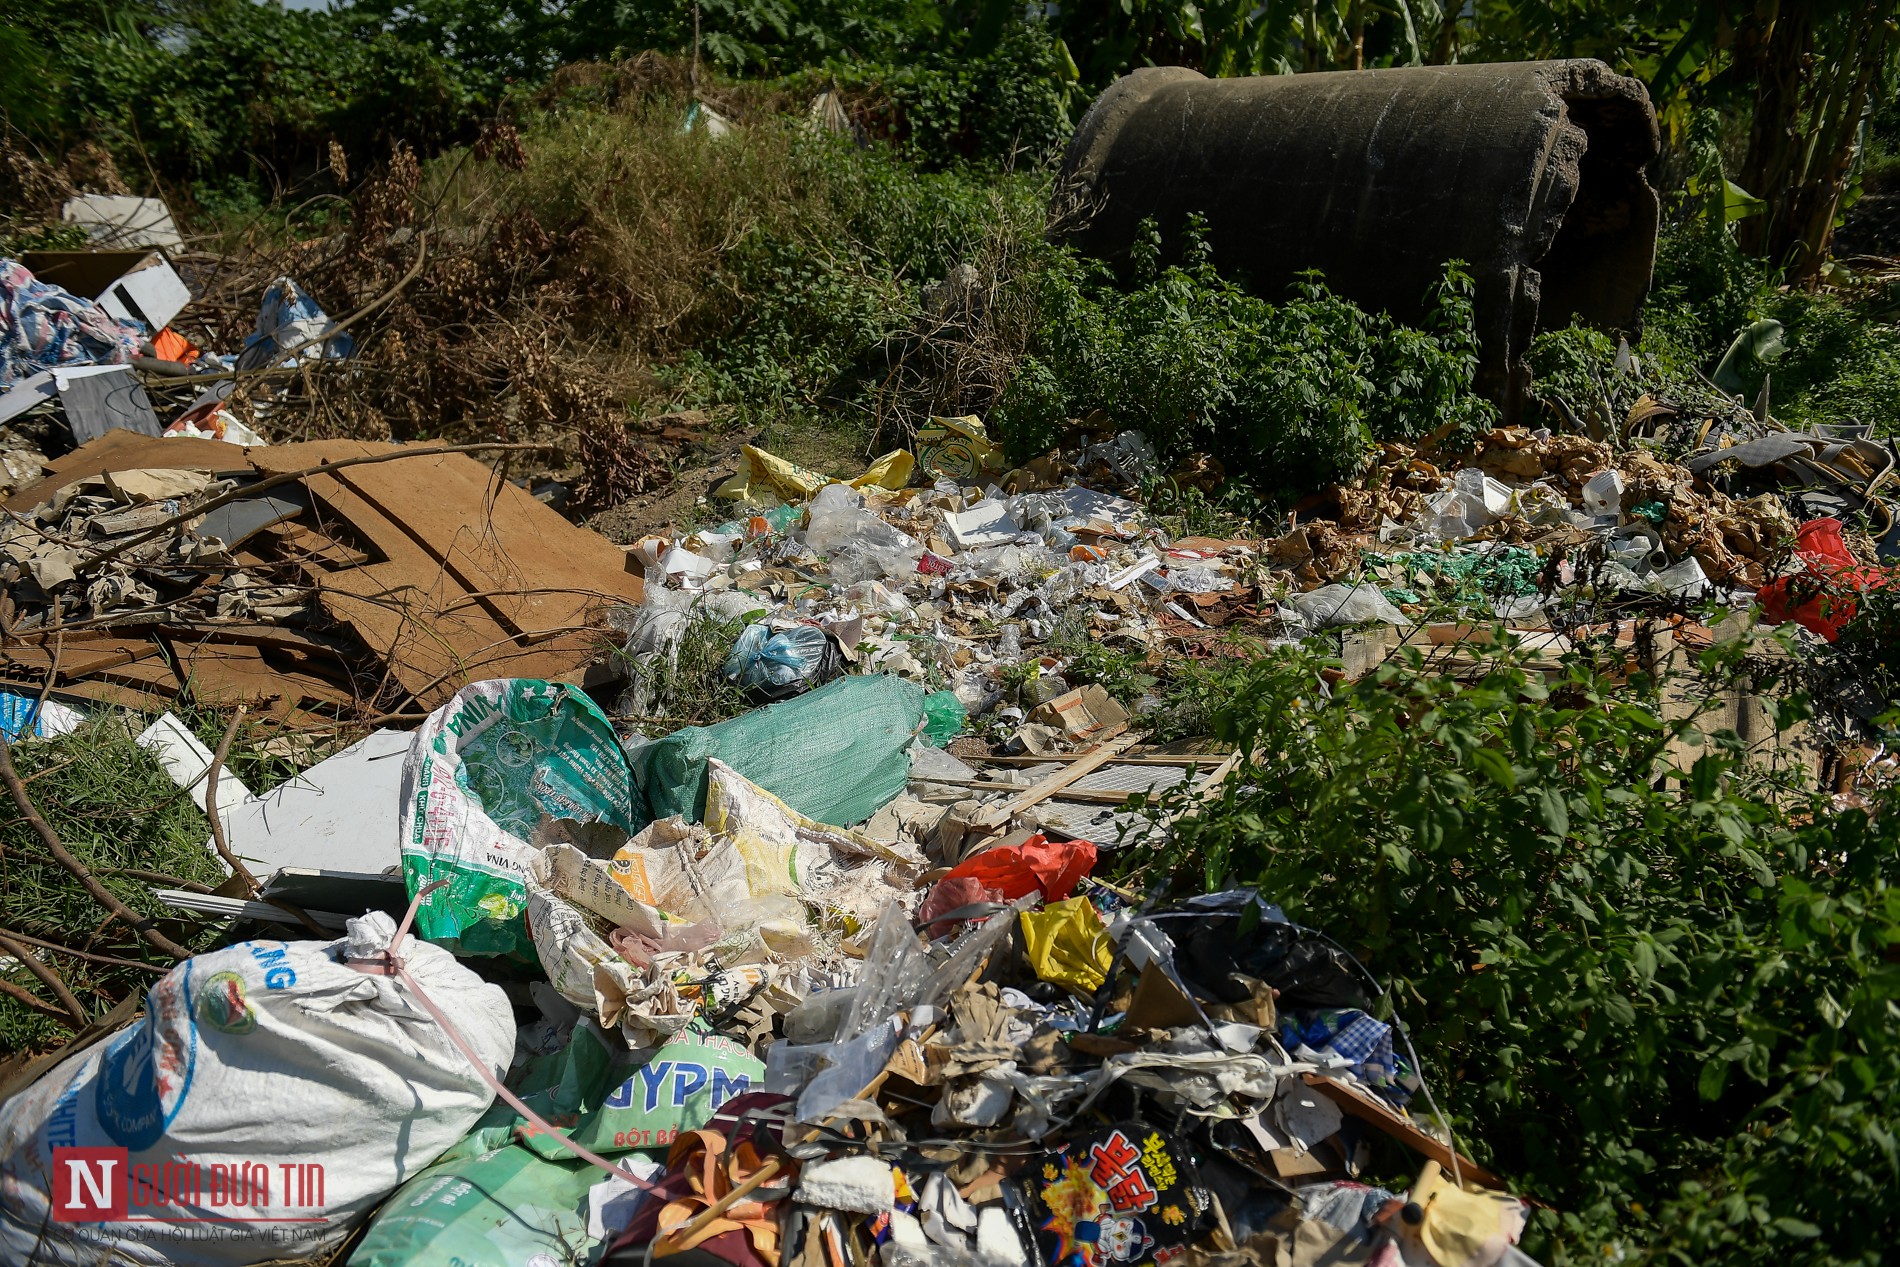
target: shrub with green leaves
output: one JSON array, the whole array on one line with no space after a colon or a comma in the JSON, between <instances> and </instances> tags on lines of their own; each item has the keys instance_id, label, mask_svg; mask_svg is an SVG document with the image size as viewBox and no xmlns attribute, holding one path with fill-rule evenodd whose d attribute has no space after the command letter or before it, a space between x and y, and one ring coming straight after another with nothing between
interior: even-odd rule
<instances>
[{"instance_id":1,"label":"shrub with green leaves","mask_svg":"<svg viewBox=\"0 0 1900 1267\"><path fill-rule=\"evenodd\" d=\"M1900 804L1886 795L1871 815L1800 795L1793 777L1747 764L1734 732L1701 733L1693 716L1665 722L1665 695L1718 691L1749 665L1740 643L1703 653L1700 677L1667 683L1574 655L1552 679L1528 671L1500 646L1473 683L1424 675L1415 655L1323 693L1320 660L1307 652L1255 658L1201 683L1199 702L1216 735L1261 765L1179 830L1179 888L1251 883L1298 921L1338 936L1388 985L1414 1036L1426 1073L1464 1143L1523 1191L1543 1199L1524 1247L1551 1266L1611 1261L1833 1264L1882 1262L1900 1229L1891 1198L1900 1174L1894 1127L1900 1092ZM1799 699L1779 705L1778 727L1801 718Z\"/></svg>"},{"instance_id":2,"label":"shrub with green leaves","mask_svg":"<svg viewBox=\"0 0 1900 1267\"><path fill-rule=\"evenodd\" d=\"M1433 318L1426 329L1408 328L1332 293L1317 274L1307 274L1277 306L1243 290L1213 267L1204 242L1191 235L1183 264L1160 268L1160 241L1151 228L1134 253L1131 284L1119 286L1103 266L1058 251L1022 282L1033 291L1039 322L1026 358L998 408L999 431L1019 452L1033 452L1057 433L1064 419L1101 409L1120 426L1142 429L1165 455L1203 447L1251 473L1261 490L1298 494L1360 475L1382 441L1413 439L1444 426L1454 440L1474 437L1495 424L1497 410L1474 390L1477 360L1469 275L1453 263L1433 293Z\"/></svg>"}]
</instances>

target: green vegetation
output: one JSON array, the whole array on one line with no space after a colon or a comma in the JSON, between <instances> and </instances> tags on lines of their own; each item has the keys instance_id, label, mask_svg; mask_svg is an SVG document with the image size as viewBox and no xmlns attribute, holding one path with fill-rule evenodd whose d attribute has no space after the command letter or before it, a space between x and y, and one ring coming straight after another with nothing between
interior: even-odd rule
<instances>
[{"instance_id":1,"label":"green vegetation","mask_svg":"<svg viewBox=\"0 0 1900 1267\"><path fill-rule=\"evenodd\" d=\"M1473 391L1477 360L1468 278L1454 266L1437 289L1432 330L1411 330L1332 295L1316 275L1308 278L1280 305L1250 295L1218 274L1197 242L1188 243L1189 264L1160 269L1158 236L1137 251L1133 284L1127 290L1112 283L1105 269L1065 252L1050 252L1049 264L1028 277L1039 322L996 413L1001 432L1026 455L1051 446L1065 421L1099 408L1122 425L1140 428L1168 455L1201 448L1238 461L1244 454L1309 483L1294 493L1359 475L1380 441L1416 438L1442 426L1457 438L1472 438L1495 424L1496 411Z\"/></svg>"},{"instance_id":2,"label":"green vegetation","mask_svg":"<svg viewBox=\"0 0 1900 1267\"><path fill-rule=\"evenodd\" d=\"M1477 1154L1545 1200L1525 1249L1552 1266L1602 1261L1869 1264L1883 1260L1895 1227L1884 1196L1897 1180L1893 1130L1900 1047L1891 1012L1900 991L1900 819L1886 800L1870 815L1811 802L1787 780L1745 765L1734 732L1704 733L1695 717L1665 723L1660 681L1573 656L1553 679L1528 671L1502 646L1480 679L1464 685L1395 662L1322 698L1313 688L1324 663L1305 653L1258 657L1224 671L1203 700L1203 718L1272 774L1232 784L1223 800L1182 828L1182 882L1255 884L1294 919L1335 934L1382 979L1411 1030L1440 1104ZM1702 656L1710 691L1744 668L1739 642ZM1799 705L1786 705L1776 725L1798 721Z\"/></svg>"},{"instance_id":3,"label":"green vegetation","mask_svg":"<svg viewBox=\"0 0 1900 1267\"><path fill-rule=\"evenodd\" d=\"M1555 4L1073 4L1039 21L992 0L664 0L660 3L380 0L312 13L235 0L143 0L118 7L16 0L0 33L0 199L5 250L71 241L54 222L62 180L157 193L265 278L284 257L334 314L393 296L357 333L360 357L325 387L321 425L338 434L465 439L590 436L645 479L630 421L683 405L771 443L824 431L869 455L928 413L982 414L1018 461L1047 451L1094 409L1155 439L1166 469L1194 450L1225 458L1238 476L1212 496L1156 477L1144 491L1174 532L1222 535L1262 526L1300 494L1360 474L1378 442L1482 433L1496 413L1474 390L1469 281L1448 269L1424 330L1360 310L1311 277L1280 296L1249 296L1192 250L1170 268L1151 250L1120 280L1043 240L1050 160L1092 92L1134 64L1177 62L1231 74L1572 54L1600 56L1650 82L1664 111L1668 221L1629 388L1699 393L1739 329L1766 318L1784 326L1780 357L1739 366L1748 400L1768 375L1779 418L1900 423L1900 286L1820 271L1818 245L1851 191L1900 165L1894 24L1852 2L1802 7L1786 28L1762 26L1776 6ZM1499 649L1490 674L1463 686L1396 664L1326 695L1309 654L1156 664L1061 621L1050 648L1127 703L1158 693L1164 736L1215 734L1270 766L1189 824L1174 866L1187 884L1247 882L1350 945L1392 989L1463 1140L1549 1205L1527 1247L1553 1267L1589 1261L1877 1263L1894 1239L1896 1026L1900 805L1843 814L1742 763L1735 737L1659 721L1661 682L1613 677L1582 656L1549 681ZM104 875L127 866L212 884L203 816L107 725L15 751L36 797L69 845ZM137 946L52 871L18 817L0 815L3 927L121 956ZM701 614L641 682L655 727L721 719L745 706L716 676L738 626ZM1584 412L1617 373L1615 340L1578 329L1545 334L1532 353L1540 399ZM1891 691L1896 603L1880 593L1842 643L1842 663ZM58 960L82 1000L100 1010L150 973ZM59 1024L0 1000L0 1045L44 1046ZM718 141L684 124L696 100L739 125ZM811 129L807 107L834 91L849 132ZM261 791L273 769L242 745L232 765ZM155 913L142 883L111 874L114 892ZM1740 668L1734 645L1709 655L1717 679ZM418 255L418 229L431 252L413 285L395 289Z\"/></svg>"},{"instance_id":4,"label":"green vegetation","mask_svg":"<svg viewBox=\"0 0 1900 1267\"><path fill-rule=\"evenodd\" d=\"M118 899L141 914L159 918L162 932L196 950L209 947L217 935L211 929L187 923L152 896L151 887L217 886L225 877L208 845L207 817L136 743L122 721L112 718L85 725L69 736L13 747L13 762L41 812L69 850ZM49 857L28 823L7 796L0 810L0 933L43 939L109 959L146 960L138 933L112 918ZM103 1016L129 990L142 991L157 975L133 965L94 962L34 946L42 962L63 977L80 1004L93 1017ZM74 1027L8 999L0 1001L0 1052L46 1049L61 1040ZM3 978L46 999L52 997L24 967L10 966ZM255 791L265 790L251 770L234 761ZM213 746L221 736L221 728L200 738Z\"/></svg>"}]
</instances>

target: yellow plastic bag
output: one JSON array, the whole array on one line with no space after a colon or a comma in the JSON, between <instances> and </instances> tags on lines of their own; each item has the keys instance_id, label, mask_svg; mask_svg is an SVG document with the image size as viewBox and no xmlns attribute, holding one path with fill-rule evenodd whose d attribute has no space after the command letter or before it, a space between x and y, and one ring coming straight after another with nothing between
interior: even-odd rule
<instances>
[{"instance_id":1,"label":"yellow plastic bag","mask_svg":"<svg viewBox=\"0 0 1900 1267\"><path fill-rule=\"evenodd\" d=\"M1468 1190L1458 1187L1436 1162L1427 1162L1408 1197L1425 1211L1417 1233L1428 1254L1443 1267L1465 1267L1469 1264L1496 1262L1505 1247L1516 1244L1525 1226L1525 1205L1514 1196L1482 1189Z\"/></svg>"},{"instance_id":2,"label":"yellow plastic bag","mask_svg":"<svg viewBox=\"0 0 1900 1267\"><path fill-rule=\"evenodd\" d=\"M827 484L835 482L831 477L805 468L751 445L741 445L743 464L739 472L719 486L714 495L724 499L739 500L770 494L787 503L796 503L808 500Z\"/></svg>"},{"instance_id":3,"label":"yellow plastic bag","mask_svg":"<svg viewBox=\"0 0 1900 1267\"><path fill-rule=\"evenodd\" d=\"M886 454L879 458L860 476L850 482L852 488L861 489L874 486L894 491L903 489L908 485L915 466L915 459L909 451L899 449Z\"/></svg>"},{"instance_id":4,"label":"yellow plastic bag","mask_svg":"<svg viewBox=\"0 0 1900 1267\"><path fill-rule=\"evenodd\" d=\"M1002 449L991 442L982 422L974 416L952 418L933 417L916 432L916 464L928 475L967 480L985 474L1001 474L1004 465Z\"/></svg>"},{"instance_id":5,"label":"yellow plastic bag","mask_svg":"<svg viewBox=\"0 0 1900 1267\"><path fill-rule=\"evenodd\" d=\"M1046 904L1042 910L1019 914L1026 958L1040 978L1084 996L1092 995L1100 988L1113 961L1113 947L1101 918L1086 898L1076 897Z\"/></svg>"},{"instance_id":6,"label":"yellow plastic bag","mask_svg":"<svg viewBox=\"0 0 1900 1267\"><path fill-rule=\"evenodd\" d=\"M739 472L721 484L714 495L729 500L744 500L769 495L791 504L808 501L828 484L846 482L798 465L755 446L741 445L743 464ZM864 474L849 482L851 487L861 489L874 486L892 490L903 489L908 483L915 464L913 456L908 451L898 450L880 457Z\"/></svg>"}]
</instances>

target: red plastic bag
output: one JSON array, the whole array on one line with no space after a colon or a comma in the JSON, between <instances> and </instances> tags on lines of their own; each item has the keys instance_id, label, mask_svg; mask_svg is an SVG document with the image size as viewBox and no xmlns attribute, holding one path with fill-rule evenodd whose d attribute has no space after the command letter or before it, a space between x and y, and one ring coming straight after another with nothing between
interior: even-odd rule
<instances>
[{"instance_id":1,"label":"red plastic bag","mask_svg":"<svg viewBox=\"0 0 1900 1267\"><path fill-rule=\"evenodd\" d=\"M1778 579L1761 588L1758 597L1766 623L1777 624L1791 619L1830 642L1837 640L1842 627L1856 615L1857 606L1851 594L1888 585L1892 580L1886 570L1860 565L1844 544L1842 524L1834 518L1823 518L1804 523L1797 529L1796 550L1807 572Z\"/></svg>"},{"instance_id":2,"label":"red plastic bag","mask_svg":"<svg viewBox=\"0 0 1900 1267\"><path fill-rule=\"evenodd\" d=\"M1038 834L1022 844L989 850L965 860L938 881L919 910L918 922L929 924L944 912L978 902L1008 902L1039 890L1047 902L1068 898L1079 881L1091 872L1097 857L1096 847L1089 841L1055 843Z\"/></svg>"}]
</instances>

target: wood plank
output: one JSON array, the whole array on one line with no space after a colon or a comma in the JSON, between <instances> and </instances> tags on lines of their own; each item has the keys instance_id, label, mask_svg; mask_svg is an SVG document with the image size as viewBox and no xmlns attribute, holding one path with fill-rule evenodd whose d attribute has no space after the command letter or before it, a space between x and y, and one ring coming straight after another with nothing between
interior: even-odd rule
<instances>
[{"instance_id":1,"label":"wood plank","mask_svg":"<svg viewBox=\"0 0 1900 1267\"><path fill-rule=\"evenodd\" d=\"M307 652L268 654L262 647L251 644L205 640L171 642L180 678L190 687L193 697L201 702L226 704L245 703L258 704L278 700L338 707L356 702L353 690L330 680L319 671ZM326 653L324 659L340 669L333 655Z\"/></svg>"},{"instance_id":2,"label":"wood plank","mask_svg":"<svg viewBox=\"0 0 1900 1267\"><path fill-rule=\"evenodd\" d=\"M58 490L81 479L115 470L145 469L207 469L222 475L250 476L251 470L243 448L220 441L186 437L159 439L117 429L46 464L46 477L18 490L0 503L1 508L26 511L49 499Z\"/></svg>"},{"instance_id":3,"label":"wood plank","mask_svg":"<svg viewBox=\"0 0 1900 1267\"><path fill-rule=\"evenodd\" d=\"M386 553L384 561L319 576L319 602L332 617L351 626L404 690L420 697L450 680L460 684L467 666L476 662L497 643L510 637L445 569L376 510L332 476L316 476L304 482L318 504L313 513L321 520L326 511L354 527Z\"/></svg>"},{"instance_id":4,"label":"wood plank","mask_svg":"<svg viewBox=\"0 0 1900 1267\"><path fill-rule=\"evenodd\" d=\"M76 681L113 668L162 657L162 649L148 638L126 638L107 636L88 636L68 631L60 648L59 682ZM0 676L11 681L30 681L37 685L43 681L53 658L55 633L47 632L0 647Z\"/></svg>"},{"instance_id":5,"label":"wood plank","mask_svg":"<svg viewBox=\"0 0 1900 1267\"><path fill-rule=\"evenodd\" d=\"M973 825L983 829L991 829L1005 824L1017 813L1055 795L1065 787L1105 764L1139 741L1140 735L1126 734L1106 741L1062 770L1042 780L1001 806L987 809L973 820Z\"/></svg>"},{"instance_id":6,"label":"wood plank","mask_svg":"<svg viewBox=\"0 0 1900 1267\"><path fill-rule=\"evenodd\" d=\"M598 534L573 525L552 509L465 454L441 454L347 468L334 476L378 515L360 522L353 513L345 516L366 540L393 558L407 547L392 536L397 533L441 564L507 628L531 638L551 636L585 622L590 611L605 604L643 602L643 582L626 571L626 553ZM260 472L301 470L323 461L396 452L400 446L354 442L327 443L281 446L253 454Z\"/></svg>"},{"instance_id":7,"label":"wood plank","mask_svg":"<svg viewBox=\"0 0 1900 1267\"><path fill-rule=\"evenodd\" d=\"M1450 1170L1455 1163L1463 1180L1504 1192L1508 1187L1499 1176L1451 1149L1425 1132L1409 1119L1376 1097L1362 1093L1336 1080L1314 1073L1302 1074L1305 1083L1334 1101L1343 1112L1371 1124L1386 1134Z\"/></svg>"},{"instance_id":8,"label":"wood plank","mask_svg":"<svg viewBox=\"0 0 1900 1267\"><path fill-rule=\"evenodd\" d=\"M596 534L577 528L518 488L506 484L490 489L488 469L460 454L353 467L303 480L315 503L307 522L325 537L337 535L336 520L348 525L348 536L382 556L365 566L325 571L309 567L325 611L351 626L384 662L395 682L425 705L437 705L467 682L501 675L576 680L603 635L583 628L602 602L638 602L643 592L638 578L619 572L612 590L563 591L563 577L585 574L591 585L604 579L584 564L591 555L624 569L624 553ZM339 458L395 451L395 446L325 441L255 450L252 456L260 473L295 471ZM388 472L383 478L355 482L348 478L362 472ZM511 507L471 517L467 507ZM488 589L554 591L546 594L490 593ZM438 463L449 475L436 479Z\"/></svg>"},{"instance_id":9,"label":"wood plank","mask_svg":"<svg viewBox=\"0 0 1900 1267\"><path fill-rule=\"evenodd\" d=\"M1116 765L1193 767L1200 766L1216 766L1231 760L1231 756L1216 754L1172 756L1156 756L1145 754L1119 756L1112 764ZM991 756L971 759L982 765L999 765L1022 766L1060 764L1062 757Z\"/></svg>"},{"instance_id":10,"label":"wood plank","mask_svg":"<svg viewBox=\"0 0 1900 1267\"><path fill-rule=\"evenodd\" d=\"M1134 790L1106 789L1064 789L1054 798L1067 802L1090 804L1120 805L1136 794L1156 795L1176 785ZM995 781L918 777L914 782L969 788L980 791L1021 791L1025 785Z\"/></svg>"},{"instance_id":11,"label":"wood plank","mask_svg":"<svg viewBox=\"0 0 1900 1267\"><path fill-rule=\"evenodd\" d=\"M403 527L472 591L484 595L503 622L530 639L585 622L588 612L610 603L637 603L643 601L643 582L626 571L627 553L596 533L575 526L527 492L466 455L445 455L349 468L338 477Z\"/></svg>"}]
</instances>

